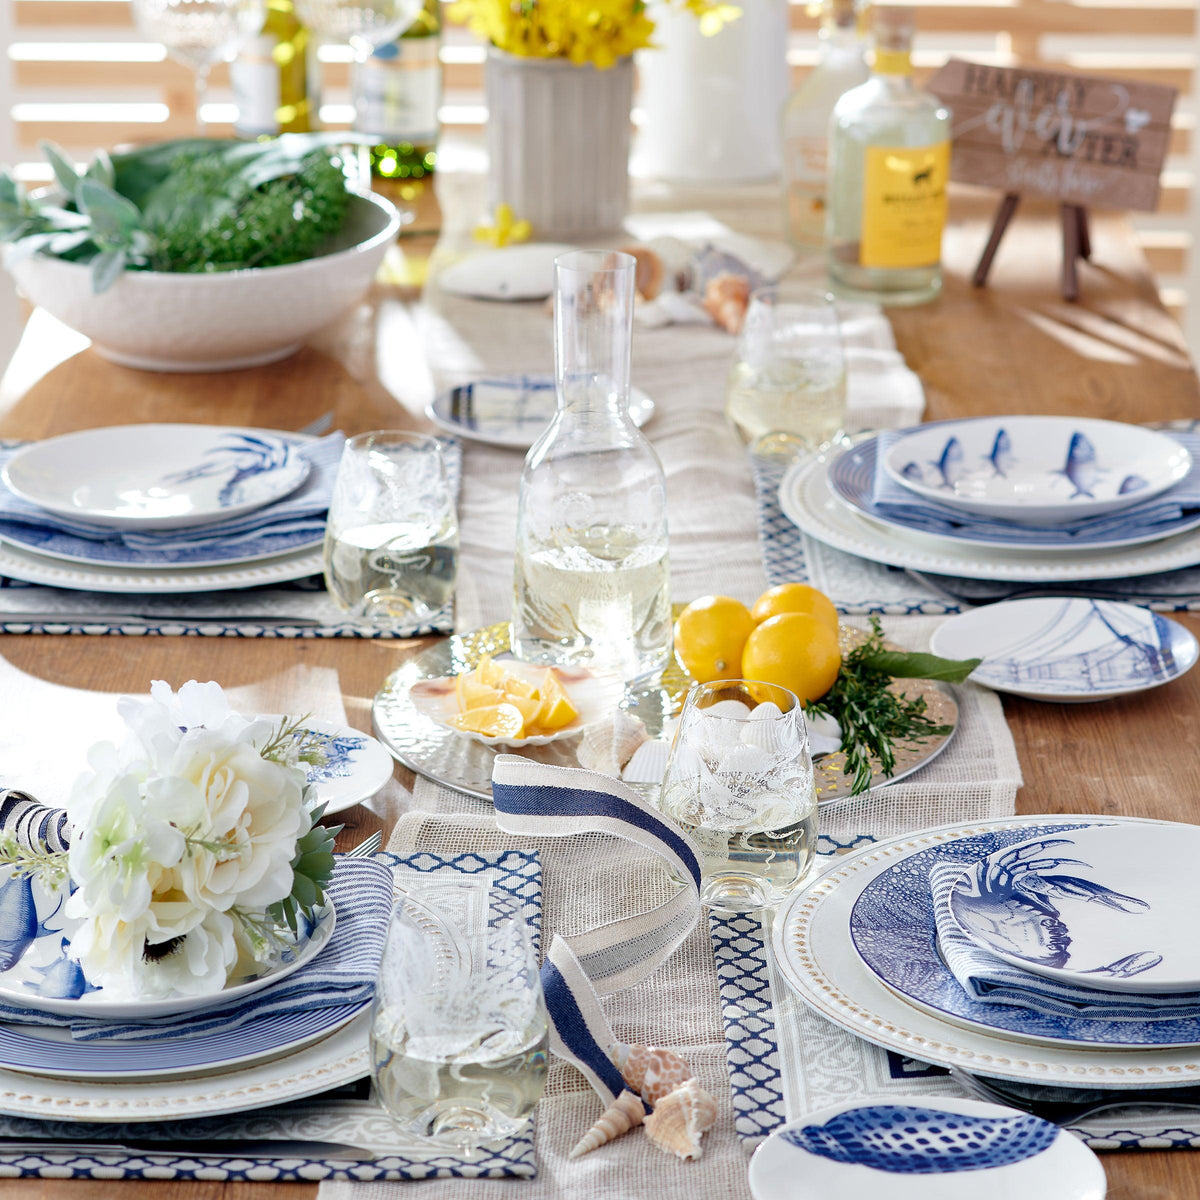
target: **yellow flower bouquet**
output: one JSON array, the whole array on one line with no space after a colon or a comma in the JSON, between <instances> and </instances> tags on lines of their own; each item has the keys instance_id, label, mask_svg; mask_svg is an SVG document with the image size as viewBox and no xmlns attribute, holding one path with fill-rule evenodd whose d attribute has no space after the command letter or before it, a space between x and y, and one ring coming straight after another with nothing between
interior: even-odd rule
<instances>
[{"instance_id":1,"label":"yellow flower bouquet","mask_svg":"<svg viewBox=\"0 0 1200 1200\"><path fill-rule=\"evenodd\" d=\"M451 18L468 26L475 34L502 51L522 58L565 59L576 65L608 69L637 50L653 46L655 24L650 6L643 0L454 0L449 10ZM714 33L741 13L737 5L717 0L660 0L660 4L690 10L699 20L702 33Z\"/></svg>"}]
</instances>

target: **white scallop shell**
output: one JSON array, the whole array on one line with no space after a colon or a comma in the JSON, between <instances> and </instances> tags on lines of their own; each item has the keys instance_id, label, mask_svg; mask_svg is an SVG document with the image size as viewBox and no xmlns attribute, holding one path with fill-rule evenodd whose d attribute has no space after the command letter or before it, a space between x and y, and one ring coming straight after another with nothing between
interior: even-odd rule
<instances>
[{"instance_id":1,"label":"white scallop shell","mask_svg":"<svg viewBox=\"0 0 1200 1200\"><path fill-rule=\"evenodd\" d=\"M628 763L638 748L649 739L644 723L636 717L618 708L611 719L599 722L585 729L577 753L579 766L615 777L620 777L624 766Z\"/></svg>"},{"instance_id":2,"label":"white scallop shell","mask_svg":"<svg viewBox=\"0 0 1200 1200\"><path fill-rule=\"evenodd\" d=\"M635 751L622 772L622 777L626 782L656 784L661 782L665 774L670 750L670 745L668 741L656 739L642 743Z\"/></svg>"},{"instance_id":3,"label":"white scallop shell","mask_svg":"<svg viewBox=\"0 0 1200 1200\"><path fill-rule=\"evenodd\" d=\"M492 300L537 300L548 296L553 292L555 258L574 249L569 244L527 243L483 251L472 255L448 266L437 276L437 283L442 289L453 294Z\"/></svg>"}]
</instances>

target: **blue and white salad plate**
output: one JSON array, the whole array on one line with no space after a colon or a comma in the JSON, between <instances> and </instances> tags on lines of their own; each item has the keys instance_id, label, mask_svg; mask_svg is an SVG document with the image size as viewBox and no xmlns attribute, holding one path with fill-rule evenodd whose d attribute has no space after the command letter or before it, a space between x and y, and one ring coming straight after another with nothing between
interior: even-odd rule
<instances>
[{"instance_id":1,"label":"blue and white salad plate","mask_svg":"<svg viewBox=\"0 0 1200 1200\"><path fill-rule=\"evenodd\" d=\"M896 483L921 496L969 513L1037 524L1063 523L1118 510L1158 495L1183 479L1191 468L1191 456L1173 437L1143 427L1087 418L1040 416L1010 416L938 422L909 431L887 450L883 464Z\"/></svg>"},{"instance_id":2,"label":"blue and white salad plate","mask_svg":"<svg viewBox=\"0 0 1200 1200\"><path fill-rule=\"evenodd\" d=\"M1106 1175L1096 1154L1070 1133L1038 1117L996 1105L949 1097L893 1097L852 1101L820 1109L779 1128L755 1151L748 1172L753 1200L1002 1200L1103 1200L1106 1193Z\"/></svg>"},{"instance_id":3,"label":"blue and white salad plate","mask_svg":"<svg viewBox=\"0 0 1200 1200\"><path fill-rule=\"evenodd\" d=\"M439 394L426 408L427 415L440 428L459 437L514 449L528 449L537 439L555 414L557 404L555 379L550 374L488 376L459 384ZM654 413L654 400L634 386L630 391L629 416L638 427L644 425Z\"/></svg>"},{"instance_id":4,"label":"blue and white salad plate","mask_svg":"<svg viewBox=\"0 0 1200 1200\"><path fill-rule=\"evenodd\" d=\"M1098 824L1025 841L993 852L966 870L950 892L950 913L965 934L1000 959L1034 974L1078 986L1125 993L1200 992L1200 942L1195 925L1200 908L1200 825L1129 822L1119 825Z\"/></svg>"},{"instance_id":5,"label":"blue and white salad plate","mask_svg":"<svg viewBox=\"0 0 1200 1200\"><path fill-rule=\"evenodd\" d=\"M145 530L178 529L228 519L270 504L300 487L309 472L309 463L296 452L296 441L261 430L186 424L141 424L86 430L36 442L17 452L3 468L3 483L21 499L68 519L111 528Z\"/></svg>"},{"instance_id":6,"label":"blue and white salad plate","mask_svg":"<svg viewBox=\"0 0 1200 1200\"><path fill-rule=\"evenodd\" d=\"M1152 689L1179 678L1196 664L1200 648L1193 634L1179 623L1143 607L1125 603L1084 598L1047 598L1003 601L964 612L941 623L930 640L933 653L950 658L981 657L983 661L972 674L972 680L997 690L1040 700L1077 703L1104 700Z\"/></svg>"}]
</instances>

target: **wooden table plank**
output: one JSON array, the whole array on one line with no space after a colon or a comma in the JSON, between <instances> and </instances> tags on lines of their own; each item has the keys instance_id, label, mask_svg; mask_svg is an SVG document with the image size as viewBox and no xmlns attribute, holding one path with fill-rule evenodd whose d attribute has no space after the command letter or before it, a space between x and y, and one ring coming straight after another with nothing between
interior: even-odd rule
<instances>
[{"instance_id":1,"label":"wooden table plank","mask_svg":"<svg viewBox=\"0 0 1200 1200\"><path fill-rule=\"evenodd\" d=\"M1200 414L1200 389L1180 333L1158 303L1151 277L1122 219L1098 215L1093 222L1094 263L1081 265L1082 303L1066 306L1057 295L1059 257L1057 213L1022 209L999 252L988 289L976 290L967 282L985 238L995 198L956 195L947 239L947 289L935 304L891 313L900 348L927 385L930 418L1000 412L1075 412L1138 421ZM404 325L392 322L405 297L384 287L310 349L280 365L213 377L146 374L108 364L38 313L0 386L0 436L38 437L88 426L147 420L217 421L295 429L331 410L345 431L421 424L412 348L391 342ZM1193 752L1200 697L1199 670L1166 689L1102 705L1058 706L1011 699L1005 702L1026 781L1017 802L1021 811L1132 814L1200 822L1200 757ZM410 643L30 636L3 638L0 653L20 669L57 684L112 692L145 690L152 678L215 678L230 686L259 680L300 662L338 670L350 723L368 730L370 702L382 678L413 650ZM1200 1195L1200 1155L1165 1151L1106 1156L1111 1200L1153 1200ZM765 192L651 197L644 208L707 208L747 232L775 235L778 207ZM167 1200L312 1200L311 1185L162 1183L153 1192ZM26 1200L131 1199L147 1194L135 1183L27 1180L4 1182L5 1194ZM395 819L395 806L381 814L353 809L344 845ZM1200 634L1200 617L1183 621Z\"/></svg>"}]
</instances>

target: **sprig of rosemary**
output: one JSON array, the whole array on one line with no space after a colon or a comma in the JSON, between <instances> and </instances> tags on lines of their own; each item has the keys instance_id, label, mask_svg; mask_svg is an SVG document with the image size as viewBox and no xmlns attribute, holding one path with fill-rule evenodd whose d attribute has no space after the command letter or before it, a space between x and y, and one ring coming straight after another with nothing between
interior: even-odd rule
<instances>
[{"instance_id":1,"label":"sprig of rosemary","mask_svg":"<svg viewBox=\"0 0 1200 1200\"><path fill-rule=\"evenodd\" d=\"M54 852L22 845L10 831L0 835L0 865L13 866L13 874L18 877L38 876L48 888L58 889L69 881L68 855L66 851Z\"/></svg>"},{"instance_id":2,"label":"sprig of rosemary","mask_svg":"<svg viewBox=\"0 0 1200 1200\"><path fill-rule=\"evenodd\" d=\"M853 776L851 794L858 794L870 788L875 762L886 777L895 771L895 745L916 742L948 734L951 727L936 723L928 716L926 698L901 695L890 686L894 678L920 678L962 683L981 659L949 660L934 655L891 650L884 645L879 618L871 618L871 633L845 656L835 684L825 696L805 706L810 714L832 716L839 724L845 761L844 774Z\"/></svg>"}]
</instances>

